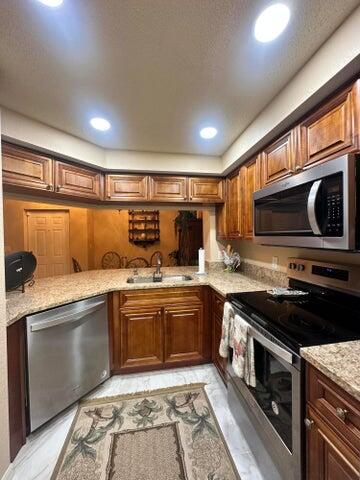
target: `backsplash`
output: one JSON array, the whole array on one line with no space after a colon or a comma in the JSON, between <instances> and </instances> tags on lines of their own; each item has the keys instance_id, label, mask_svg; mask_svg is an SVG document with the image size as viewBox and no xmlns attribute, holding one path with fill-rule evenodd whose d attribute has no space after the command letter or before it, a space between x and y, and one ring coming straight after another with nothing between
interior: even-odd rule
<instances>
[{"instance_id":1,"label":"backsplash","mask_svg":"<svg viewBox=\"0 0 360 480\"><path fill-rule=\"evenodd\" d=\"M288 284L287 276L285 272L268 268L248 262L244 259L241 264L240 271L247 276L254 279L261 281L265 283L269 283L275 286L286 287Z\"/></svg>"}]
</instances>

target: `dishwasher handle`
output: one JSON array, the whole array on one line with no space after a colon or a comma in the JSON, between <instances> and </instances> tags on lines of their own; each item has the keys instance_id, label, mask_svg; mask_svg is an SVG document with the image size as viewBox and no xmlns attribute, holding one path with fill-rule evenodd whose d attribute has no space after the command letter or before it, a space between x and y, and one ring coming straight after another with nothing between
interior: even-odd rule
<instances>
[{"instance_id":1,"label":"dishwasher handle","mask_svg":"<svg viewBox=\"0 0 360 480\"><path fill-rule=\"evenodd\" d=\"M69 324L81 319L86 316L96 311L101 309L105 304L105 300L92 304L91 306L79 311L50 319L48 320L38 322L31 324L31 332L39 331L66 324Z\"/></svg>"}]
</instances>

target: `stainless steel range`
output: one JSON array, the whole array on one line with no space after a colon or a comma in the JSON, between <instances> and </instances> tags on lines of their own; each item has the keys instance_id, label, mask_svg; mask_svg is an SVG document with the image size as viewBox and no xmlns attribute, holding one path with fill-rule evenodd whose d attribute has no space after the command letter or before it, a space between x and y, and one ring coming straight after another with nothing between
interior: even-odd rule
<instances>
[{"instance_id":1,"label":"stainless steel range","mask_svg":"<svg viewBox=\"0 0 360 480\"><path fill-rule=\"evenodd\" d=\"M229 381L228 388L229 404L244 434L266 480L299 480L304 478L304 379L305 375L304 362L300 356L300 347L360 339L360 268L325 264L320 262L297 259L289 259L288 274L290 288L303 291L304 295L291 297L282 296L276 297L264 291L233 294L228 297L236 312L250 324L250 333L254 339L256 387L249 387L243 380L236 376L230 362L228 366Z\"/></svg>"}]
</instances>

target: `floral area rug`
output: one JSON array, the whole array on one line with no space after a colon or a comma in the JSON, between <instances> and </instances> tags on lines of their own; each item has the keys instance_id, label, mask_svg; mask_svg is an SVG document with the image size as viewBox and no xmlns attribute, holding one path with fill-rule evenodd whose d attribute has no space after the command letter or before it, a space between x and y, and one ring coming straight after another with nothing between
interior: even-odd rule
<instances>
[{"instance_id":1,"label":"floral area rug","mask_svg":"<svg viewBox=\"0 0 360 480\"><path fill-rule=\"evenodd\" d=\"M52 476L52 480L240 480L223 438L215 416L204 389L204 384L192 384L176 387L133 394L91 400L80 403L77 413Z\"/></svg>"}]
</instances>

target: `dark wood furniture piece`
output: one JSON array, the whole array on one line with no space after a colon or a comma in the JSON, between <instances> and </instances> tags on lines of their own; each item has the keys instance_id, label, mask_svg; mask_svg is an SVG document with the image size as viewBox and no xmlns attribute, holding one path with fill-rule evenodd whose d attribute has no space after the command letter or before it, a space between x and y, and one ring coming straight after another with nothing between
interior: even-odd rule
<instances>
[{"instance_id":1,"label":"dark wood furniture piece","mask_svg":"<svg viewBox=\"0 0 360 480\"><path fill-rule=\"evenodd\" d=\"M182 202L187 201L188 197L188 185L187 178L182 176L181 177L173 176L150 176L150 200L157 202Z\"/></svg>"},{"instance_id":2,"label":"dark wood furniture piece","mask_svg":"<svg viewBox=\"0 0 360 480\"><path fill-rule=\"evenodd\" d=\"M219 348L222 332L222 321L225 299L223 296L213 290L211 292L211 311L212 331L213 335L212 340L212 360L225 384L227 386L227 377L226 368L227 360L220 356L219 352Z\"/></svg>"},{"instance_id":3,"label":"dark wood furniture piece","mask_svg":"<svg viewBox=\"0 0 360 480\"><path fill-rule=\"evenodd\" d=\"M57 193L74 197L78 197L95 200L103 200L103 179L101 175L98 171L73 165L63 162L55 161L55 189Z\"/></svg>"},{"instance_id":4,"label":"dark wood furniture piece","mask_svg":"<svg viewBox=\"0 0 360 480\"><path fill-rule=\"evenodd\" d=\"M360 402L346 392L311 365L307 364L306 394L307 398L305 423L307 431L306 438L306 480L359 480L360 476Z\"/></svg>"},{"instance_id":5,"label":"dark wood furniture piece","mask_svg":"<svg viewBox=\"0 0 360 480\"><path fill-rule=\"evenodd\" d=\"M210 178L202 177L194 178L190 177L189 180L189 199L191 202L204 203L220 203L224 202L224 180L217 178Z\"/></svg>"},{"instance_id":6,"label":"dark wood furniture piece","mask_svg":"<svg viewBox=\"0 0 360 480\"><path fill-rule=\"evenodd\" d=\"M209 294L207 287L179 287L175 288L163 288L115 292L113 304L118 306L113 310L113 373L118 373L149 370L174 366L185 366L209 362L211 358L211 328L209 318L207 298Z\"/></svg>"},{"instance_id":7,"label":"dark wood furniture piece","mask_svg":"<svg viewBox=\"0 0 360 480\"><path fill-rule=\"evenodd\" d=\"M40 191L54 192L53 167L53 162L52 158L33 151L2 142L2 166L3 184L14 190L21 188Z\"/></svg>"}]
</instances>

